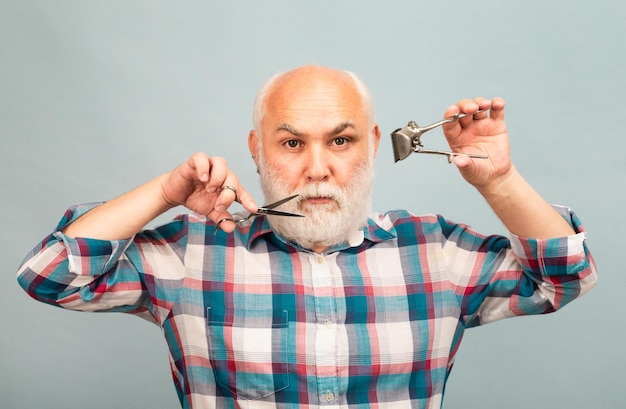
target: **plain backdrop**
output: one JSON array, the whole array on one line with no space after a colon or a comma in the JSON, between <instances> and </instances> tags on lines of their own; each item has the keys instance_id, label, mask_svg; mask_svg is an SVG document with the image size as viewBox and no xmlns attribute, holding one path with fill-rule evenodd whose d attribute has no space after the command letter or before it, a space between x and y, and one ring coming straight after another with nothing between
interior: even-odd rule
<instances>
[{"instance_id":1,"label":"plain backdrop","mask_svg":"<svg viewBox=\"0 0 626 409\"><path fill-rule=\"evenodd\" d=\"M129 315L69 312L32 301L16 284L15 273L25 254L54 227L69 204L110 199L178 165L195 151L224 156L259 202L263 200L245 139L251 126L251 105L257 89L269 75L305 64L321 64L355 71L373 91L382 135L372 207L377 211L405 208L417 213L440 213L450 219L465 222L485 233L504 233L493 213L443 156L415 155L394 165L388 134L412 119L424 126L441 118L446 108L461 98L504 96L514 164L548 201L572 207L588 230L588 243L599 266L600 282L591 293L555 314L506 320L467 331L446 391L444 408L622 408L626 399L626 303L622 240L625 176L624 106L626 47L626 1L541 0L519 1L238 1L0 0L0 211L2 271L0 278L0 408L177 408L178 402L169 372L166 347L159 328ZM446 148L440 129L423 136L427 148Z\"/></svg>"}]
</instances>

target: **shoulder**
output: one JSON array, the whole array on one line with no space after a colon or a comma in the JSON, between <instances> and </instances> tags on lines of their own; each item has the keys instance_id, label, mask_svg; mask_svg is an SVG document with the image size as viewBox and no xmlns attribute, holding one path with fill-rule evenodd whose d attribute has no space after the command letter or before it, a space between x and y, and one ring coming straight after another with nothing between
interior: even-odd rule
<instances>
[{"instance_id":1,"label":"shoulder","mask_svg":"<svg viewBox=\"0 0 626 409\"><path fill-rule=\"evenodd\" d=\"M417 215L410 211L401 209L397 210L392 210L382 213L373 213L369 215L370 222L386 230L390 230L405 225L423 225L438 224L443 217L439 215L435 214Z\"/></svg>"},{"instance_id":2,"label":"shoulder","mask_svg":"<svg viewBox=\"0 0 626 409\"><path fill-rule=\"evenodd\" d=\"M442 226L446 224L445 220L442 216L435 214L417 215L407 210L393 210L383 213L372 213L369 218L368 225L368 232L371 237L386 238L389 236L394 237L396 240L404 242L408 241L427 242L439 241L443 230Z\"/></svg>"}]
</instances>

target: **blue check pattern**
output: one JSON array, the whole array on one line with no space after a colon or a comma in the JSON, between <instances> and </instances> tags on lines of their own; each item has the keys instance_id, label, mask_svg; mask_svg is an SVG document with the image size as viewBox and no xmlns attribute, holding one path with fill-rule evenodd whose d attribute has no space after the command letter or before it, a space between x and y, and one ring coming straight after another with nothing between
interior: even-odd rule
<instances>
[{"instance_id":1,"label":"blue check pattern","mask_svg":"<svg viewBox=\"0 0 626 409\"><path fill-rule=\"evenodd\" d=\"M444 389L465 330L504 318L555 311L588 291L598 280L595 265L585 243L585 231L574 214L566 208L557 208L578 233L569 237L538 240L513 236L484 236L461 224L453 223L438 215L416 216L404 210L370 215L367 226L344 243L319 255L288 242L272 232L265 217L254 218L233 233L213 235L214 224L203 217L185 214L159 227L141 232L130 240L110 241L66 237L60 230L94 205L70 207L55 231L34 248L18 271L18 283L35 299L64 308L85 311L115 311L137 315L161 327L168 346L173 379L183 408L441 408Z\"/></svg>"}]
</instances>

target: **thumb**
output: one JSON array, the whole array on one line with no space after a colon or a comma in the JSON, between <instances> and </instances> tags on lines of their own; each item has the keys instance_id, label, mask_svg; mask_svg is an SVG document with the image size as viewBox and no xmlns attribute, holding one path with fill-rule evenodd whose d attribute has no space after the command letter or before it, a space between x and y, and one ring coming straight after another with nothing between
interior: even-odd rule
<instances>
[{"instance_id":1,"label":"thumb","mask_svg":"<svg viewBox=\"0 0 626 409\"><path fill-rule=\"evenodd\" d=\"M465 170L467 170L471 167L472 163L472 162L471 158L465 155L455 155L453 161L456 167L462 172Z\"/></svg>"}]
</instances>

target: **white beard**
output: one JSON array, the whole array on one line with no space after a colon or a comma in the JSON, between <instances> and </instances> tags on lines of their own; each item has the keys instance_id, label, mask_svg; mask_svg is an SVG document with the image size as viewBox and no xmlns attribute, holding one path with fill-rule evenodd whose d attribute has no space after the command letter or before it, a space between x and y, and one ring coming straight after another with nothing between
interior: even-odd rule
<instances>
[{"instance_id":1,"label":"white beard","mask_svg":"<svg viewBox=\"0 0 626 409\"><path fill-rule=\"evenodd\" d=\"M268 204L297 193L298 197L282 205L276 210L281 210L303 214L303 218L295 217L273 216L268 217L272 229L285 238L307 248L322 247L327 247L347 241L351 234L364 226L371 209L371 189L374 176L373 158L367 158L356 168L349 183L344 186L339 186L325 182L307 184L299 191L290 190L280 174L265 164L261 154L260 163L261 185ZM317 197L323 197L332 199L330 203L319 205L310 205L304 200Z\"/></svg>"}]
</instances>

